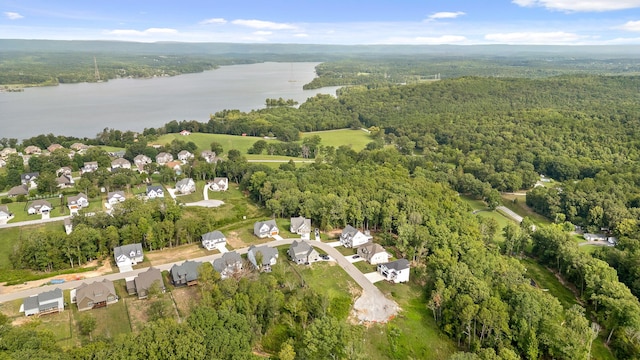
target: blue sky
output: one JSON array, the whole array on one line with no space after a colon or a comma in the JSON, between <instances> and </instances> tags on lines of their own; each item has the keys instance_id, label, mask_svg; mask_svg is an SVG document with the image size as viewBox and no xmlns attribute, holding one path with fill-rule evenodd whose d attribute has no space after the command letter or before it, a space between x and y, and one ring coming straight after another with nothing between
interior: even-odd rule
<instances>
[{"instance_id":1,"label":"blue sky","mask_svg":"<svg viewBox=\"0 0 640 360\"><path fill-rule=\"evenodd\" d=\"M577 45L640 44L640 0L367 0L250 0L154 1L142 0L80 1L58 0L0 0L0 38L87 40L118 40L147 42L162 41L263 43L352 44L520 44Z\"/></svg>"}]
</instances>

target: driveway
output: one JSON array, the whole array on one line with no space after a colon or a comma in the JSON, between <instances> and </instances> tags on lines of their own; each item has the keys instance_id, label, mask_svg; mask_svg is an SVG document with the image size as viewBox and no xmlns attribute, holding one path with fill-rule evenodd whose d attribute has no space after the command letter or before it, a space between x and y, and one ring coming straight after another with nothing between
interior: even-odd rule
<instances>
[{"instance_id":1,"label":"driveway","mask_svg":"<svg viewBox=\"0 0 640 360\"><path fill-rule=\"evenodd\" d=\"M225 202L218 200L203 200L199 201L190 203L186 203L185 206L197 206L210 208L214 207L218 207L225 204L223 203Z\"/></svg>"},{"instance_id":2,"label":"driveway","mask_svg":"<svg viewBox=\"0 0 640 360\"><path fill-rule=\"evenodd\" d=\"M373 283L374 283L381 281L386 279L380 274L380 273L376 272L370 272L363 275Z\"/></svg>"},{"instance_id":3,"label":"driveway","mask_svg":"<svg viewBox=\"0 0 640 360\"><path fill-rule=\"evenodd\" d=\"M351 263L359 262L364 260L365 259L358 255L352 255L344 257Z\"/></svg>"},{"instance_id":4,"label":"driveway","mask_svg":"<svg viewBox=\"0 0 640 360\"><path fill-rule=\"evenodd\" d=\"M338 247L342 245L340 241L336 241L327 243L325 244L334 248L337 247Z\"/></svg>"}]
</instances>

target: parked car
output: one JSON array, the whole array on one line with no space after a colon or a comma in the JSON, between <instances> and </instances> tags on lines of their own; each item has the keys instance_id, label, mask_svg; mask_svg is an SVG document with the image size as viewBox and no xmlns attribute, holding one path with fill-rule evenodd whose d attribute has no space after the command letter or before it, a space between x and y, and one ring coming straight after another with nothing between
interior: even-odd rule
<instances>
[{"instance_id":1,"label":"parked car","mask_svg":"<svg viewBox=\"0 0 640 360\"><path fill-rule=\"evenodd\" d=\"M353 254L352 259L357 259L361 257L358 255L354 255Z\"/></svg>"},{"instance_id":2,"label":"parked car","mask_svg":"<svg viewBox=\"0 0 640 360\"><path fill-rule=\"evenodd\" d=\"M329 260L330 259L329 255L325 254L322 254L320 255L321 259L325 260Z\"/></svg>"}]
</instances>

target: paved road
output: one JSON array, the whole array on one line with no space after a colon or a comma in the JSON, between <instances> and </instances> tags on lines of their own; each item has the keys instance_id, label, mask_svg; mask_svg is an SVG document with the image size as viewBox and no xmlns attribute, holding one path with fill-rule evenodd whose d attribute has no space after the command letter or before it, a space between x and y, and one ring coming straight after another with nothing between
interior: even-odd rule
<instances>
[{"instance_id":1,"label":"paved road","mask_svg":"<svg viewBox=\"0 0 640 360\"><path fill-rule=\"evenodd\" d=\"M499 206L495 209L502 212L517 222L520 223L523 221L523 217L519 215L511 210L504 206Z\"/></svg>"},{"instance_id":2,"label":"paved road","mask_svg":"<svg viewBox=\"0 0 640 360\"><path fill-rule=\"evenodd\" d=\"M578 246L613 246L613 244L611 244L607 241L602 240L598 240L596 241L587 241L578 243Z\"/></svg>"},{"instance_id":3,"label":"paved road","mask_svg":"<svg viewBox=\"0 0 640 360\"><path fill-rule=\"evenodd\" d=\"M362 321L385 322L398 312L399 308L395 302L387 298L369 279L334 248L327 244L317 241L307 241L311 245L320 249L332 257L363 290L361 295L354 304L354 310L358 319ZM122 273L115 273L83 280L71 281L60 284L48 285L6 294L0 294L0 303L27 297L58 288L65 290L76 288L84 282L91 282L106 279L113 281L135 276L149 268L144 268ZM273 247L291 244L295 239L283 239L269 242L265 245ZM179 261L171 263L153 266L163 271L167 271L175 264L179 264L184 261ZM212 261L218 258L223 254L215 254L191 260L197 261ZM248 247L236 250L240 254L247 254Z\"/></svg>"}]
</instances>

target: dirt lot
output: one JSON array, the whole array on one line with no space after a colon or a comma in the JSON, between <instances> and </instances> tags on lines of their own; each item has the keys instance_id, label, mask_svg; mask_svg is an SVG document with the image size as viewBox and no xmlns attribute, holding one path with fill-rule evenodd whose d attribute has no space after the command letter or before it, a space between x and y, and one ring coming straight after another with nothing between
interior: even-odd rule
<instances>
[{"instance_id":1,"label":"dirt lot","mask_svg":"<svg viewBox=\"0 0 640 360\"><path fill-rule=\"evenodd\" d=\"M171 294L177 306L180 318L183 318L189 315L192 307L200 301L200 294L198 286L192 286L190 287L182 287L172 290Z\"/></svg>"},{"instance_id":2,"label":"dirt lot","mask_svg":"<svg viewBox=\"0 0 640 360\"><path fill-rule=\"evenodd\" d=\"M238 232L236 231L232 231L226 236L227 242L227 243L231 248L236 249L243 248L248 246L240 237Z\"/></svg>"},{"instance_id":3,"label":"dirt lot","mask_svg":"<svg viewBox=\"0 0 640 360\"><path fill-rule=\"evenodd\" d=\"M105 261L100 267L92 271L61 275L43 279L27 282L27 283L9 286L4 286L0 287L0 294L11 293L27 289L38 287L46 284L53 279L63 279L66 281L80 280L100 276L114 272L109 261ZM94 261L86 265L86 267L94 267L99 265L97 261Z\"/></svg>"},{"instance_id":4,"label":"dirt lot","mask_svg":"<svg viewBox=\"0 0 640 360\"><path fill-rule=\"evenodd\" d=\"M145 258L153 265L157 265L200 257L212 254L213 252L205 250L198 245L200 244L191 244L187 245L184 245L172 248L166 248L160 251L156 251L145 254Z\"/></svg>"}]
</instances>

